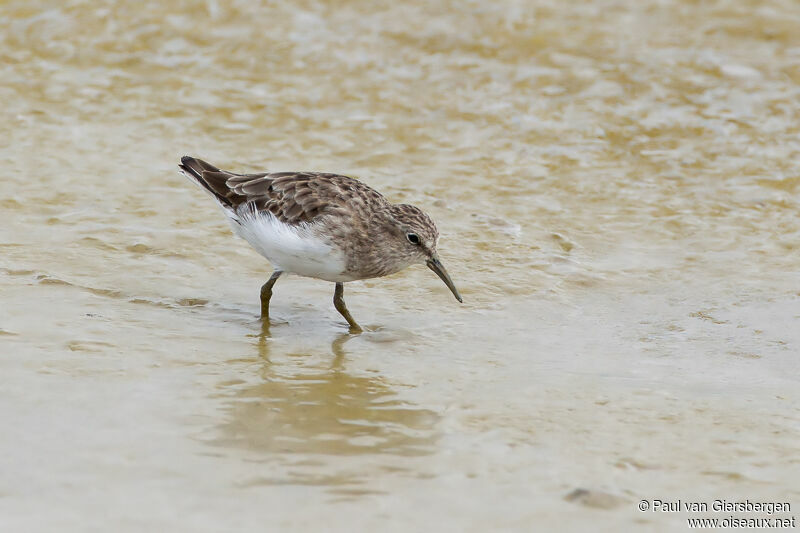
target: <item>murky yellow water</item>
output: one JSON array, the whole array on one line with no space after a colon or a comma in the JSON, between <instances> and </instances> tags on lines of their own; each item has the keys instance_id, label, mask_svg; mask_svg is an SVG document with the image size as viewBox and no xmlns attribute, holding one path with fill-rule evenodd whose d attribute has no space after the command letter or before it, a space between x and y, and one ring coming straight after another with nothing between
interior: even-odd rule
<instances>
[{"instance_id":1,"label":"murky yellow water","mask_svg":"<svg viewBox=\"0 0 800 533\"><path fill-rule=\"evenodd\" d=\"M639 499L776 499L800 505L800 216L800 4L793 1L402 2L291 2L257 7L247 0L136 2L9 0L0 4L0 163L0 421L0 518L6 531L238 531L250 529L456 531L649 528L684 531L683 517L638 512ZM461 307L424 266L384 279L348 284L347 302L355 317L375 330L353 338L331 304L332 284L299 278L281 279L275 288L273 327L261 329L257 295L270 267L231 232L211 200L175 171L181 154L197 155L234 170L326 170L359 176L394 200L414 203L429 211L442 229L441 255L466 300Z\"/></svg>"}]
</instances>

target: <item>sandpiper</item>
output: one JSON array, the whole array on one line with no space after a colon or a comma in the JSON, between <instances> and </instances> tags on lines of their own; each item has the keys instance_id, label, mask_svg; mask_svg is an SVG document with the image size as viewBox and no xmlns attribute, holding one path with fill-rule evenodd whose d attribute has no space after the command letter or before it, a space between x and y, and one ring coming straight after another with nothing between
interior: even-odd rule
<instances>
[{"instance_id":1,"label":"sandpiper","mask_svg":"<svg viewBox=\"0 0 800 533\"><path fill-rule=\"evenodd\" d=\"M270 262L275 270L260 291L262 319L269 320L269 306L273 285L284 272L335 282L334 306L347 321L353 333L362 331L345 306L343 292L344 282L390 275L414 264L424 263L440 277L458 301L463 300L437 255L438 230L429 216L415 206L390 203L378 192L356 179L337 174L313 172L290 172L237 174L222 170L200 159L184 156L179 167L183 173L208 191L220 205L236 233Z\"/></svg>"}]
</instances>

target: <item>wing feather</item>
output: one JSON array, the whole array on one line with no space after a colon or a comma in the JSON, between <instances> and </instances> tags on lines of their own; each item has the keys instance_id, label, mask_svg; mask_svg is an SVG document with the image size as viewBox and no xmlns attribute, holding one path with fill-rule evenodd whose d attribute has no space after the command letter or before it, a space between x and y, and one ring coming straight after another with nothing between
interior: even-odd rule
<instances>
[{"instance_id":1,"label":"wing feather","mask_svg":"<svg viewBox=\"0 0 800 533\"><path fill-rule=\"evenodd\" d=\"M244 208L271 212L279 221L292 225L312 222L319 217L329 213L342 213L345 206L356 207L365 204L386 201L381 194L356 179L337 174L310 172L288 172L245 174L237 174L222 170L204 161L184 156L180 166L186 175L192 178L214 195L223 206L235 211Z\"/></svg>"}]
</instances>

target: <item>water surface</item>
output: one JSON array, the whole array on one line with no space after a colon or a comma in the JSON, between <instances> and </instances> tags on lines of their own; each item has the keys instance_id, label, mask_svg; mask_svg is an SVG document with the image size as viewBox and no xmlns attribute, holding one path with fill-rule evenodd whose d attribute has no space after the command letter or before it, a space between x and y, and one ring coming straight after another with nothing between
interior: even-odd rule
<instances>
[{"instance_id":1,"label":"water surface","mask_svg":"<svg viewBox=\"0 0 800 533\"><path fill-rule=\"evenodd\" d=\"M262 529L445 531L624 528L684 529L682 517L640 513L635 506L641 498L781 500L800 506L800 393L800 172L800 5L793 1L513 2L295 2L256 6L247 1L105 2L10 0L0 6L0 97L4 102L0 149L0 301L0 516L8 531L195 531ZM353 338L332 305L332 284L287 276L276 284L271 328L258 321L258 289L271 272L268 264L233 235L211 199L176 172L183 154L196 155L235 171L325 170L360 177L395 201L414 203L431 213L441 229L440 255L464 296L461 306L426 267L346 286L348 307L371 331Z\"/></svg>"}]
</instances>

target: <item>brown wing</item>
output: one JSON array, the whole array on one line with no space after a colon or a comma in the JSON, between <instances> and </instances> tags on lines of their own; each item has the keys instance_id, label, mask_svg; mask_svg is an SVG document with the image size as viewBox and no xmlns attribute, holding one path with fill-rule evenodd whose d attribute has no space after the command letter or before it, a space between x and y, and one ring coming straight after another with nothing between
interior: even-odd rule
<instances>
[{"instance_id":1,"label":"brown wing","mask_svg":"<svg viewBox=\"0 0 800 533\"><path fill-rule=\"evenodd\" d=\"M199 159L183 157L180 168L210 192L226 207L236 210L244 206L251 206L255 209L269 211L281 221L293 225L312 221L320 215L339 211L352 202L365 203L386 202L380 194L358 180L337 174L309 172L287 172L252 174L236 174L219 169Z\"/></svg>"}]
</instances>

